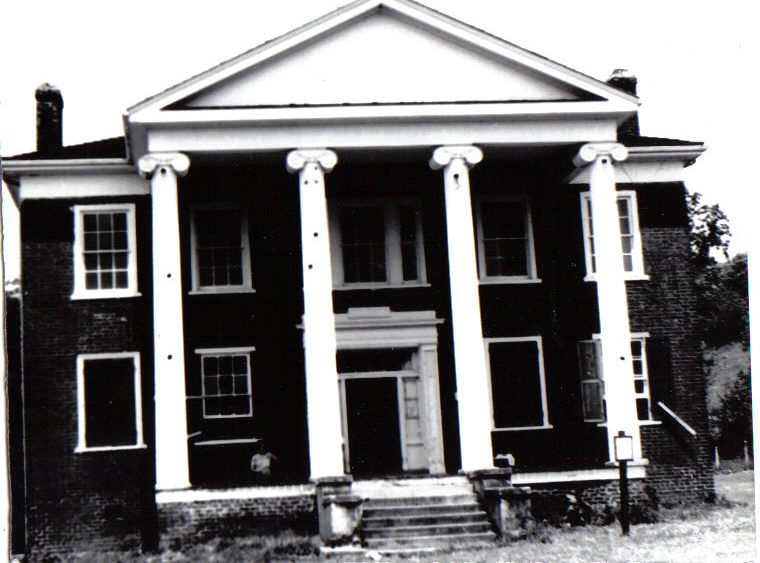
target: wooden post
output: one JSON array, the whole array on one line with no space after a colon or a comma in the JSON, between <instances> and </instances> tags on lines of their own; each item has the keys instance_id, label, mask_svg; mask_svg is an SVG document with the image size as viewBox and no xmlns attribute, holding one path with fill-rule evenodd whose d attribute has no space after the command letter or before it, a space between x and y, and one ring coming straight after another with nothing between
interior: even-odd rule
<instances>
[{"instance_id":1,"label":"wooden post","mask_svg":"<svg viewBox=\"0 0 760 563\"><path fill-rule=\"evenodd\" d=\"M623 535L629 535L630 531L629 498L627 471L627 461L621 460L619 463L620 499L620 522Z\"/></svg>"}]
</instances>

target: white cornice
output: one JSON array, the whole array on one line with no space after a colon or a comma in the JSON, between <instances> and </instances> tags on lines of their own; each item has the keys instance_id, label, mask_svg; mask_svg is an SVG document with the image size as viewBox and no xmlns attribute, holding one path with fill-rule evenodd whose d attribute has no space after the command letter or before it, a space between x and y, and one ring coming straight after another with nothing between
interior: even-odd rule
<instances>
[{"instance_id":1,"label":"white cornice","mask_svg":"<svg viewBox=\"0 0 760 563\"><path fill-rule=\"evenodd\" d=\"M651 161L674 160L682 161L689 164L704 153L707 149L705 145L696 144L692 145L666 146L628 147L629 154L628 161Z\"/></svg>"},{"instance_id":2,"label":"white cornice","mask_svg":"<svg viewBox=\"0 0 760 563\"><path fill-rule=\"evenodd\" d=\"M104 158L102 159L89 159L9 160L3 161L3 175L11 177L17 177L25 175L95 174L134 174L135 168L128 160L119 158Z\"/></svg>"}]
</instances>

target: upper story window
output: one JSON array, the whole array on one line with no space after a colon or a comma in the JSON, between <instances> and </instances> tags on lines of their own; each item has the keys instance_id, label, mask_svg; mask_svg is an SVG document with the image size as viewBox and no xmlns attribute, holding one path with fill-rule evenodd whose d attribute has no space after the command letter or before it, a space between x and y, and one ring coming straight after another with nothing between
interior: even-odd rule
<instances>
[{"instance_id":1,"label":"upper story window","mask_svg":"<svg viewBox=\"0 0 760 563\"><path fill-rule=\"evenodd\" d=\"M333 279L335 288L416 285L425 284L425 270L422 234L419 206L415 202L394 200L382 201L371 200L358 202L338 202L331 208L331 243L333 259Z\"/></svg>"},{"instance_id":2,"label":"upper story window","mask_svg":"<svg viewBox=\"0 0 760 563\"><path fill-rule=\"evenodd\" d=\"M135 221L135 204L107 204L105 205L78 205L73 207L75 227L74 254L74 290L71 298L78 299L138 296Z\"/></svg>"},{"instance_id":3,"label":"upper story window","mask_svg":"<svg viewBox=\"0 0 760 563\"><path fill-rule=\"evenodd\" d=\"M479 275L482 282L508 283L532 281L541 281L537 279L531 217L529 204L525 198L482 197L477 202L476 221Z\"/></svg>"},{"instance_id":4,"label":"upper story window","mask_svg":"<svg viewBox=\"0 0 760 563\"><path fill-rule=\"evenodd\" d=\"M617 206L621 237L621 251L626 279L647 279L644 268L642 248L639 227L636 195L635 191L617 191ZM581 196L581 204L586 270L586 281L594 280L596 271L596 260L590 192L583 192Z\"/></svg>"},{"instance_id":5,"label":"upper story window","mask_svg":"<svg viewBox=\"0 0 760 563\"><path fill-rule=\"evenodd\" d=\"M202 349L196 350L200 357L201 367L203 414L204 418L223 418L250 417L252 413L252 396L250 354L255 348Z\"/></svg>"},{"instance_id":6,"label":"upper story window","mask_svg":"<svg viewBox=\"0 0 760 563\"><path fill-rule=\"evenodd\" d=\"M124 449L143 447L140 370L139 352L124 352L123 353L81 354L77 357L78 437L77 451Z\"/></svg>"},{"instance_id":7,"label":"upper story window","mask_svg":"<svg viewBox=\"0 0 760 563\"><path fill-rule=\"evenodd\" d=\"M517 430L551 428L549 421L541 336L528 337L490 338L485 339L489 371L489 378L492 402L492 414L493 428L497 430Z\"/></svg>"},{"instance_id":8,"label":"upper story window","mask_svg":"<svg viewBox=\"0 0 760 563\"><path fill-rule=\"evenodd\" d=\"M192 247L192 269L193 291L200 293L252 291L247 213L233 205L219 206L199 207L193 210L191 235Z\"/></svg>"}]
</instances>

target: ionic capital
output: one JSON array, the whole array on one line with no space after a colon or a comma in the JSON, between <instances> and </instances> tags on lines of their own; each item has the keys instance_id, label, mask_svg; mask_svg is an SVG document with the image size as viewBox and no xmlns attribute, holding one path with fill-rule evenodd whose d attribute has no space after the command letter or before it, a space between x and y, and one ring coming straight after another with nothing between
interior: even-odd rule
<instances>
[{"instance_id":1,"label":"ionic capital","mask_svg":"<svg viewBox=\"0 0 760 563\"><path fill-rule=\"evenodd\" d=\"M607 157L616 162L621 162L627 159L628 155L628 148L619 143L607 142L609 143L588 143L582 146L573 160L574 166L581 167L590 164L600 158Z\"/></svg>"},{"instance_id":2,"label":"ionic capital","mask_svg":"<svg viewBox=\"0 0 760 563\"><path fill-rule=\"evenodd\" d=\"M145 178L150 178L158 170L163 174L166 168L171 168L176 176L183 176L187 174L190 164L189 158L184 153L168 152L158 152L156 153L149 153L140 158L138 162L138 169L141 176Z\"/></svg>"},{"instance_id":3,"label":"ionic capital","mask_svg":"<svg viewBox=\"0 0 760 563\"><path fill-rule=\"evenodd\" d=\"M438 170L447 166L454 160L460 159L467 167L471 168L483 159L483 153L478 147L470 145L452 145L450 146L442 146L435 149L429 163L430 167L434 170Z\"/></svg>"},{"instance_id":4,"label":"ionic capital","mask_svg":"<svg viewBox=\"0 0 760 563\"><path fill-rule=\"evenodd\" d=\"M287 169L289 173L294 174L300 172L307 164L312 163L318 165L323 172L329 173L336 165L338 161L337 155L333 150L323 149L296 149L287 154L286 163Z\"/></svg>"}]
</instances>

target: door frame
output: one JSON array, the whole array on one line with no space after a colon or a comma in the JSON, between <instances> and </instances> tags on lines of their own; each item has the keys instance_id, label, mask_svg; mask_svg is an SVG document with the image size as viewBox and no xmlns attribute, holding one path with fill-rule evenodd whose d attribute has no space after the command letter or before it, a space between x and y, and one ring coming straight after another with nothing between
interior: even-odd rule
<instances>
[{"instance_id":1,"label":"door frame","mask_svg":"<svg viewBox=\"0 0 760 563\"><path fill-rule=\"evenodd\" d=\"M341 406L341 420L344 442L344 465L346 474L351 474L350 447L348 421L347 398L345 385L347 380L360 379L387 379L392 378L396 379L396 394L399 435L401 452L401 471L408 471L407 444L407 438L404 411L404 399L403 382L404 378L418 378L417 372L410 370L400 370L398 371L376 371L339 373L340 396Z\"/></svg>"},{"instance_id":2,"label":"door frame","mask_svg":"<svg viewBox=\"0 0 760 563\"><path fill-rule=\"evenodd\" d=\"M414 369L402 372L418 377L418 394L420 402L422 435L427 453L427 468L430 474L445 474L438 366L438 326L445 321L436 317L435 311L394 312L388 307L372 307L368 308L349 308L347 313L335 315L337 350L371 350L395 348L407 348L412 350ZM341 397L341 405L345 414L345 392L342 377L356 374L339 374L338 381ZM402 451L406 448L402 411L404 405L400 403L399 410ZM399 372L388 372L396 377ZM344 425L344 437L348 436ZM386 372L366 372L372 374ZM345 450L349 449L346 441Z\"/></svg>"}]
</instances>

